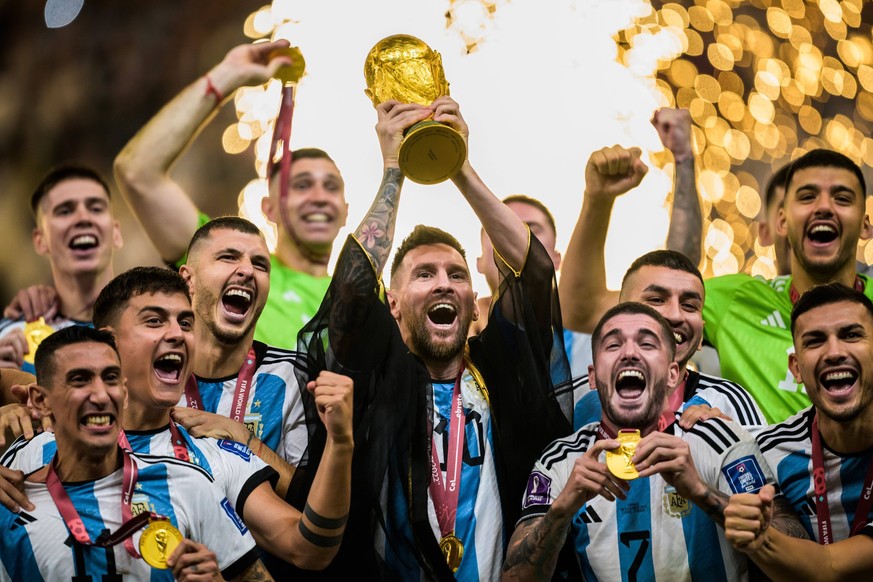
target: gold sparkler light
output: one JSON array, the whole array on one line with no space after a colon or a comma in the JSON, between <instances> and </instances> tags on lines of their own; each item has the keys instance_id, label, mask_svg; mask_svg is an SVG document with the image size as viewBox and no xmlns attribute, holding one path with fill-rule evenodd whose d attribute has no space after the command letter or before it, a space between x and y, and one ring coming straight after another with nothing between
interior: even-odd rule
<instances>
[{"instance_id":1,"label":"gold sparkler light","mask_svg":"<svg viewBox=\"0 0 873 582\"><path fill-rule=\"evenodd\" d=\"M763 209L763 189L769 176L785 163L814 148L823 147L839 150L860 164L873 165L873 84L872 6L864 0L685 0L681 3L651 0L650 12L616 35L620 62L629 67L634 49L649 37L667 29L676 33L682 42L682 53L676 58L659 61L655 85L666 105L687 108L692 115L701 193L704 206L704 275L718 275L743 270L768 277L776 275L773 249L757 243L755 218ZM865 242L858 247L858 259L869 263L873 256L873 247Z\"/></svg>"}]
</instances>

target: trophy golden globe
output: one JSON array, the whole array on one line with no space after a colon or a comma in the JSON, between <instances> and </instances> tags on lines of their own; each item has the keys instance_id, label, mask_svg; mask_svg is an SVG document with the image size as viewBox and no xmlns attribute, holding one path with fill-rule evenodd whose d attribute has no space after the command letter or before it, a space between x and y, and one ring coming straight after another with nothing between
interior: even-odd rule
<instances>
[{"instance_id":1,"label":"trophy golden globe","mask_svg":"<svg viewBox=\"0 0 873 582\"><path fill-rule=\"evenodd\" d=\"M379 41L370 51L365 61L364 72L367 88L365 92L375 105L391 100L428 106L440 96L449 94L440 55L421 40L409 35L394 35ZM408 179L421 184L436 184L452 177L459 171L466 158L466 145L462 136L455 130L447 125L429 119L417 123L406 130L399 152L399 168Z\"/></svg>"}]
</instances>

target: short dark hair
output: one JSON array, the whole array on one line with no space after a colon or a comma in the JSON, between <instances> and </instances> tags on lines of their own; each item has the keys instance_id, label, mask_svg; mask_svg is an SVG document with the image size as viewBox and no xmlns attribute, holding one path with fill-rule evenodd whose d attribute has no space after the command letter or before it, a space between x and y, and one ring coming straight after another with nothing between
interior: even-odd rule
<instances>
[{"instance_id":1,"label":"short dark hair","mask_svg":"<svg viewBox=\"0 0 873 582\"><path fill-rule=\"evenodd\" d=\"M539 200L523 194L516 194L505 197L502 201L505 205L514 202L527 204L541 211L545 216L549 225L556 236L557 236L556 224L553 215L546 205Z\"/></svg>"},{"instance_id":2,"label":"short dark hair","mask_svg":"<svg viewBox=\"0 0 873 582\"><path fill-rule=\"evenodd\" d=\"M675 340L671 326L662 315L649 306L638 302L623 302L610 308L602 317L596 326L592 335L592 356L595 356L601 342L602 329L608 321L620 315L629 314L640 314L648 316L657 322L661 330L662 341L667 345L671 362L675 357L676 345Z\"/></svg>"},{"instance_id":3,"label":"short dark hair","mask_svg":"<svg viewBox=\"0 0 873 582\"><path fill-rule=\"evenodd\" d=\"M787 185L786 179L788 175L791 164L784 164L778 171L771 175L767 182L765 190L765 209L770 209L776 197L776 191L779 187L785 189Z\"/></svg>"},{"instance_id":4,"label":"short dark hair","mask_svg":"<svg viewBox=\"0 0 873 582\"><path fill-rule=\"evenodd\" d=\"M413 230L403 241L396 251L390 270L392 281L404 258L411 250L420 246L438 244L445 244L458 251L462 257L466 262L466 254L464 249L458 240L450 234L438 228L422 225L417 225Z\"/></svg>"},{"instance_id":5,"label":"short dark hair","mask_svg":"<svg viewBox=\"0 0 873 582\"><path fill-rule=\"evenodd\" d=\"M798 299L791 312L791 331L793 336L795 331L797 319L806 312L821 306L843 302L848 302L863 305L873 319L873 301L862 292L836 282L830 283L816 286L807 291Z\"/></svg>"},{"instance_id":6,"label":"short dark hair","mask_svg":"<svg viewBox=\"0 0 873 582\"><path fill-rule=\"evenodd\" d=\"M86 166L71 163L57 166L51 169L43 178L36 188L31 197L31 209L35 218L39 204L46 194L61 182L74 179L84 179L93 181L100 185L111 200L110 190L106 182L98 172Z\"/></svg>"},{"instance_id":7,"label":"short dark hair","mask_svg":"<svg viewBox=\"0 0 873 582\"><path fill-rule=\"evenodd\" d=\"M795 173L800 170L815 167L832 167L845 169L854 173L859 181L861 188L861 194L866 196L866 183L862 172L859 166L848 157L838 152L825 149L814 149L795 160L790 165L785 180L786 193Z\"/></svg>"},{"instance_id":8,"label":"short dark hair","mask_svg":"<svg viewBox=\"0 0 873 582\"><path fill-rule=\"evenodd\" d=\"M263 234L255 224L244 218L237 216L223 216L211 220L198 228L192 237L187 250L187 256L189 257L194 249L200 241L210 236L214 230L230 230L259 236L263 239Z\"/></svg>"},{"instance_id":9,"label":"short dark hair","mask_svg":"<svg viewBox=\"0 0 873 582\"><path fill-rule=\"evenodd\" d=\"M95 302L93 312L93 323L99 328L116 325L121 314L131 299L140 295L160 293L167 294L180 294L190 301L190 296L187 284L182 276L178 273L165 268L155 267L135 267L115 277L102 289Z\"/></svg>"},{"instance_id":10,"label":"short dark hair","mask_svg":"<svg viewBox=\"0 0 873 582\"><path fill-rule=\"evenodd\" d=\"M636 259L630 266L623 277L621 286L622 290L632 275L643 267L647 266L664 267L672 270L683 271L692 274L703 284L703 279L701 273L694 263L683 254L677 251L671 250L656 250L647 253Z\"/></svg>"},{"instance_id":11,"label":"short dark hair","mask_svg":"<svg viewBox=\"0 0 873 582\"><path fill-rule=\"evenodd\" d=\"M34 365L36 372L37 383L47 389L51 389L51 381L56 371L54 354L59 350L69 345L92 342L105 344L111 347L118 357L118 351L114 338L111 333L88 326L73 325L62 329L46 337L40 344L35 354Z\"/></svg>"},{"instance_id":12,"label":"short dark hair","mask_svg":"<svg viewBox=\"0 0 873 582\"><path fill-rule=\"evenodd\" d=\"M300 148L291 152L292 164L296 161L304 159L324 159L336 165L336 162L323 150L316 148ZM278 163L274 163L272 166L269 178L272 180L279 171L282 165Z\"/></svg>"}]
</instances>

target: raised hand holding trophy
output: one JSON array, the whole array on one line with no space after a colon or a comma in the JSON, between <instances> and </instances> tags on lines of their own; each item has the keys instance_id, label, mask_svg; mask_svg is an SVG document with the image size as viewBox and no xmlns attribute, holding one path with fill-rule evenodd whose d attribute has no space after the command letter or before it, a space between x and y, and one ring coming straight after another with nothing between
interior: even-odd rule
<instances>
[{"instance_id":1,"label":"raised hand holding trophy","mask_svg":"<svg viewBox=\"0 0 873 582\"><path fill-rule=\"evenodd\" d=\"M449 94L440 54L418 38L408 35L394 35L381 40L370 50L365 61L364 72L367 88L365 92L375 105L391 100L428 106L440 96ZM417 123L406 131L399 152L400 169L407 178L419 184L435 184L453 177L461 168L466 158L466 144L461 134L447 125L429 119Z\"/></svg>"}]
</instances>

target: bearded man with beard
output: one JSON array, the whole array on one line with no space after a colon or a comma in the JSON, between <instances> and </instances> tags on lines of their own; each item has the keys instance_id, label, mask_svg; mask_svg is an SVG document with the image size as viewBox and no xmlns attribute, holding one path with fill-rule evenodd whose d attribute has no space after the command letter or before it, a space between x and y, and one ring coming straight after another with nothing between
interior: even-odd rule
<instances>
[{"instance_id":1,"label":"bearded man with beard","mask_svg":"<svg viewBox=\"0 0 873 582\"><path fill-rule=\"evenodd\" d=\"M568 537L585 580L638 580L673 579L747 580L747 559L724 542L724 509L731 493L755 492L774 479L753 437L731 422L716 418L703 421L686 431L675 422L662 431L656 428L667 396L680 380L671 325L658 313L646 305L629 302L610 308L596 327L592 339L594 364L589 368L590 378L598 390L603 410L603 420L586 425L569 437L558 439L545 449L531 472L522 505L522 516L511 539L502 579L550 580L555 573L558 554ZM780 500L772 523L785 530L799 525ZM581 572L563 573L576 578ZM603 460L608 451L616 457ZM627 438L636 431L636 440Z\"/></svg>"},{"instance_id":2,"label":"bearded man with beard","mask_svg":"<svg viewBox=\"0 0 873 582\"><path fill-rule=\"evenodd\" d=\"M545 444L570 432L571 397L568 389L564 403L554 396L554 385L569 382L569 367L564 353L553 263L549 255L518 216L489 190L467 160L453 181L493 242L501 281L484 333L467 341L470 323L480 316L463 248L453 236L437 228L419 225L399 246L391 266L390 288L383 296L380 277L390 253L403 177L396 159L404 129L424 116L449 125L466 137L467 127L454 100L444 95L428 106L387 101L377 106L379 134L384 163L383 181L370 210L344 248L322 308L300 337L309 339L310 367L346 374L354 378L356 460L353 464L352 511L345 539L359 551L354 560L343 560L343 551L333 565L351 564L357 572L372 567L377 578L395 580L497 580L507 540L503 524L514 524L529 468Z\"/></svg>"}]
</instances>

